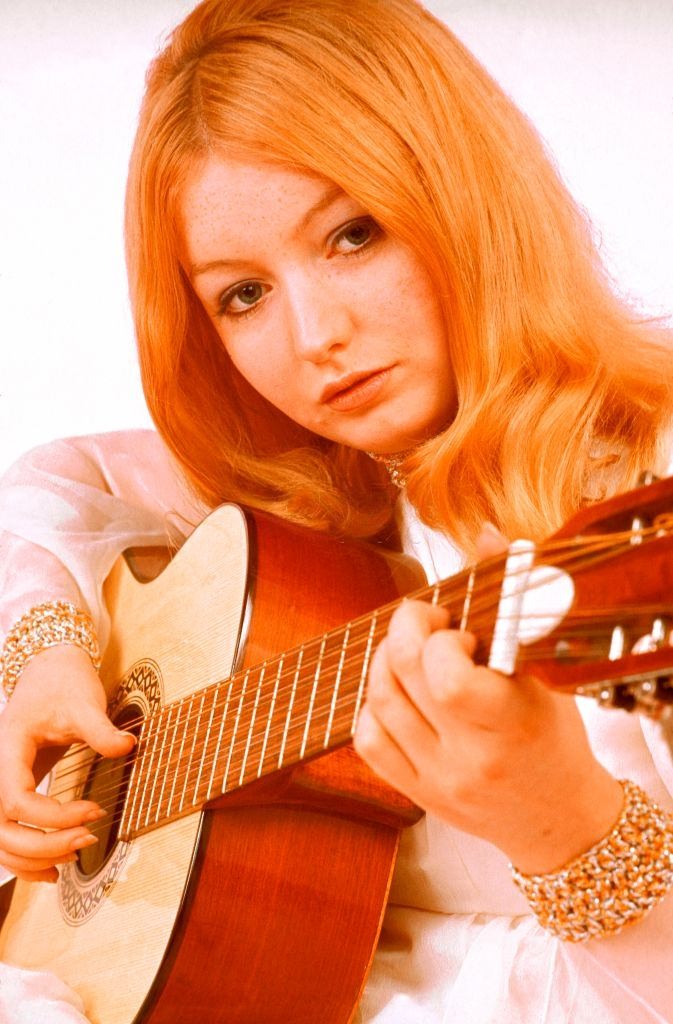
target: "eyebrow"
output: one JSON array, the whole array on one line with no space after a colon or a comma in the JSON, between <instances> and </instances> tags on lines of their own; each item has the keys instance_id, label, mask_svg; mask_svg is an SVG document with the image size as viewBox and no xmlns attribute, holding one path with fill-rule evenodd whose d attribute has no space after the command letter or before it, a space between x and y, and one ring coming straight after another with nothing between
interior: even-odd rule
<instances>
[{"instance_id":1,"label":"eyebrow","mask_svg":"<svg viewBox=\"0 0 673 1024\"><path fill-rule=\"evenodd\" d=\"M316 215L328 208L338 199L345 195L344 190L337 185L332 185L302 216L294 229L294 233L302 231ZM222 258L199 264L192 265L189 272L190 279L204 274L214 269L231 268L245 265L248 261L238 260L229 260Z\"/></svg>"}]
</instances>

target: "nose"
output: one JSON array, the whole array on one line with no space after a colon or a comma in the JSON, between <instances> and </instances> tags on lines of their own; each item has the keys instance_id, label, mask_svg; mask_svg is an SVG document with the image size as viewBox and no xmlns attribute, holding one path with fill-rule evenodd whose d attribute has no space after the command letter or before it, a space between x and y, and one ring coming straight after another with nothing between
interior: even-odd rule
<instances>
[{"instance_id":1,"label":"nose","mask_svg":"<svg viewBox=\"0 0 673 1024\"><path fill-rule=\"evenodd\" d=\"M320 277L303 275L294 277L288 290L288 311L289 327L295 352L302 358L310 362L319 363L326 362L336 350L346 347L350 342L354 327L354 319L351 305L335 283Z\"/></svg>"}]
</instances>

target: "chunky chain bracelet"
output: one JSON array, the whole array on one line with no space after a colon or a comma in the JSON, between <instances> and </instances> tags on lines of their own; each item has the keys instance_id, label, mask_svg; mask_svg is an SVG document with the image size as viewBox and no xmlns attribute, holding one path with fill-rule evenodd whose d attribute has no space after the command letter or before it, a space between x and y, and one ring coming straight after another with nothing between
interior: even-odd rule
<instances>
[{"instance_id":1,"label":"chunky chain bracelet","mask_svg":"<svg viewBox=\"0 0 673 1024\"><path fill-rule=\"evenodd\" d=\"M16 623L7 635L0 659L0 678L6 697L11 695L23 670L32 658L46 648L63 644L72 644L80 647L89 655L95 668L100 668L100 654L94 624L90 616L67 601L52 601L35 606Z\"/></svg>"},{"instance_id":2,"label":"chunky chain bracelet","mask_svg":"<svg viewBox=\"0 0 673 1024\"><path fill-rule=\"evenodd\" d=\"M513 879L525 896L542 927L566 941L577 942L618 932L627 924L639 919L664 898L673 884L673 819L630 780L620 780L624 793L624 806L617 822L609 834L588 851L554 873L528 876L512 868Z\"/></svg>"}]
</instances>

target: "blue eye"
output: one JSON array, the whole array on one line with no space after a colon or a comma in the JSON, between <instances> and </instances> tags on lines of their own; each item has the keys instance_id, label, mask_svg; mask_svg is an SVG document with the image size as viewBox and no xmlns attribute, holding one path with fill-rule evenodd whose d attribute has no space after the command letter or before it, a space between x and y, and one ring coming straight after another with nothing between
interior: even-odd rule
<instances>
[{"instance_id":1,"label":"blue eye","mask_svg":"<svg viewBox=\"0 0 673 1024\"><path fill-rule=\"evenodd\" d=\"M258 281L249 281L238 285L226 291L219 300L218 306L221 313L233 315L241 315L252 310L263 297L267 289Z\"/></svg>"}]
</instances>

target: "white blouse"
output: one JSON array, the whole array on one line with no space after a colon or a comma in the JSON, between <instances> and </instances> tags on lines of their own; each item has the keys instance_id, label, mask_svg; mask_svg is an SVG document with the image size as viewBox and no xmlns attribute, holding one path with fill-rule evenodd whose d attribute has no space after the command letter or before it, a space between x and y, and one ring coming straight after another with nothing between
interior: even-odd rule
<instances>
[{"instance_id":1,"label":"white blouse","mask_svg":"<svg viewBox=\"0 0 673 1024\"><path fill-rule=\"evenodd\" d=\"M644 919L615 936L582 944L563 943L541 929L512 881L505 856L495 847L427 815L404 834L379 946L357 1015L356 1024L663 1024L673 1022L673 893ZM0 486L0 640L21 614L42 600L67 599L91 610L103 644L110 628L102 599L102 584L116 558L126 547L142 544L180 544L208 511L194 500L156 433L135 431L55 442L28 453L7 473ZM673 768L667 744L654 723L581 700L580 708L596 756L615 776L632 778L665 807L673 810ZM0 966L0 1022L63 1024L86 1022L80 1000L50 976ZM407 506L403 516L403 546L421 561L431 582L461 568L461 554L440 534L423 526Z\"/></svg>"}]
</instances>

